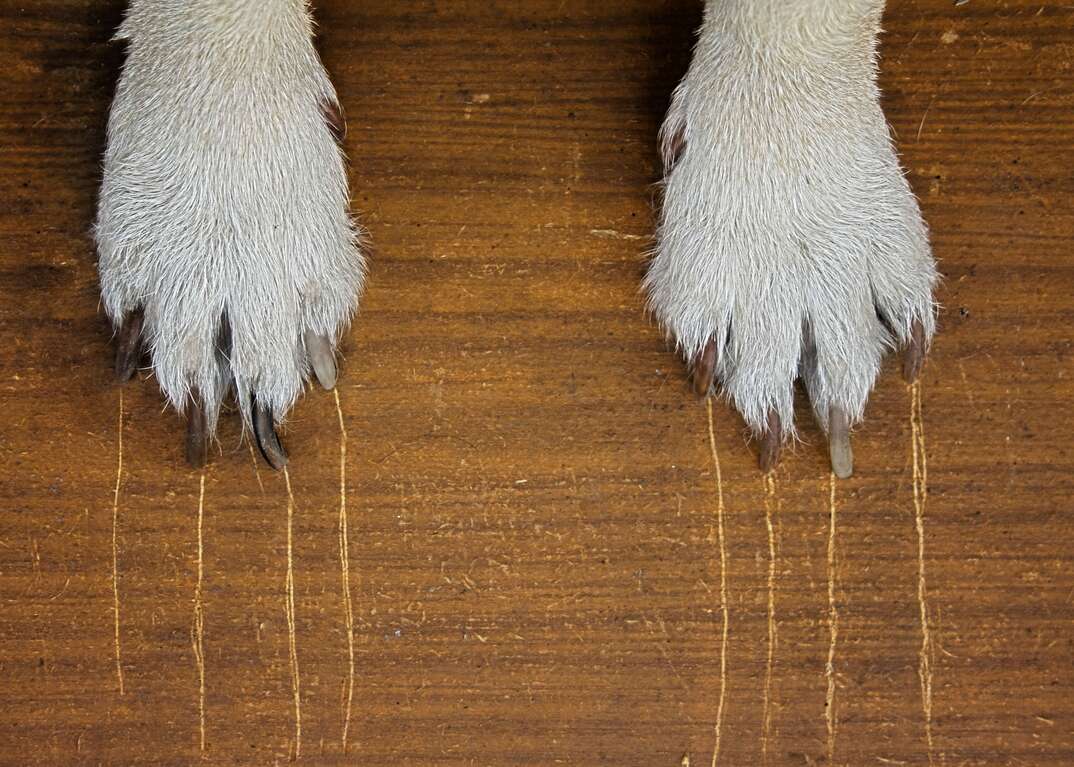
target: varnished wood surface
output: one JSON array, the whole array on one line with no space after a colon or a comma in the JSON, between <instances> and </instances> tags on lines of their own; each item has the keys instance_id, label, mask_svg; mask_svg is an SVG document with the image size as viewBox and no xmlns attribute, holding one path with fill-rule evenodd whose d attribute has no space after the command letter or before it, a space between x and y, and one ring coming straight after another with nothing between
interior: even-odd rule
<instances>
[{"instance_id":1,"label":"varnished wood surface","mask_svg":"<svg viewBox=\"0 0 1074 767\"><path fill-rule=\"evenodd\" d=\"M110 333L100 311L90 236L104 127L120 55L107 41L122 10L116 2L2 1L0 15L4 73L0 99L0 461L0 763L12 765L270 764L459 765L712 765L752 765L1068 765L1074 763L1074 620L1071 333L1073 317L1074 9L1065 3L892 0L883 47L885 104L944 271L942 328L920 388L921 432L911 419L912 395L889 363L856 441L857 477L831 488L821 438L800 408L803 440L766 488L738 416L717 401L713 429L638 298L657 170L655 132L701 14L695 2L319 2L320 46L347 110L354 199L376 249L360 318L347 339L339 397L347 443L342 495L340 421L332 394L310 392L290 419L291 546L286 481L253 463L231 417L205 477L182 466L181 426L149 378L119 390L110 380ZM339 526L344 493L353 650L352 674ZM346 754L340 744L353 680Z\"/></svg>"}]
</instances>

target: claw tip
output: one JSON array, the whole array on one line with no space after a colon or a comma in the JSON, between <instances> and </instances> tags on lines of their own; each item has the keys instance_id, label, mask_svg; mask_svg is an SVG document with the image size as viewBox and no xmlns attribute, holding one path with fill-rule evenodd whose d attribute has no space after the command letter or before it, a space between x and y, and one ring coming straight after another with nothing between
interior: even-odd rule
<instances>
[{"instance_id":1,"label":"claw tip","mask_svg":"<svg viewBox=\"0 0 1074 767\"><path fill-rule=\"evenodd\" d=\"M853 474L853 453L850 440L849 421L847 415L841 408L831 407L829 414L829 453L832 470L836 477L843 479L850 478Z\"/></svg>"},{"instance_id":2,"label":"claw tip","mask_svg":"<svg viewBox=\"0 0 1074 767\"><path fill-rule=\"evenodd\" d=\"M332 345L326 336L320 335L307 331L305 335L305 343L311 366L320 385L326 390L334 390L337 380L337 368Z\"/></svg>"},{"instance_id":3,"label":"claw tip","mask_svg":"<svg viewBox=\"0 0 1074 767\"><path fill-rule=\"evenodd\" d=\"M114 371L117 382L124 383L128 381L134 376L138 366L142 347L142 333L144 318L142 311L136 310L127 313L124 318L118 334L114 364Z\"/></svg>"},{"instance_id":4,"label":"claw tip","mask_svg":"<svg viewBox=\"0 0 1074 767\"><path fill-rule=\"evenodd\" d=\"M710 339L695 362L692 373L693 387L696 394L703 398L708 396L714 381L716 361L716 344L715 339Z\"/></svg>"},{"instance_id":5,"label":"claw tip","mask_svg":"<svg viewBox=\"0 0 1074 767\"><path fill-rule=\"evenodd\" d=\"M926 346L922 322L918 319L913 322L907 346L904 353L903 364L903 376L906 383L912 384L917 380L924 365L926 353Z\"/></svg>"},{"instance_id":6,"label":"claw tip","mask_svg":"<svg viewBox=\"0 0 1074 767\"><path fill-rule=\"evenodd\" d=\"M186 442L186 456L189 466L194 469L201 469L206 465L208 448L207 419L199 396L194 396L189 409Z\"/></svg>"},{"instance_id":7,"label":"claw tip","mask_svg":"<svg viewBox=\"0 0 1074 767\"><path fill-rule=\"evenodd\" d=\"M264 407L257 403L255 397L252 407L252 414L253 428L259 449L269 466L278 471L284 470L288 463L288 457L278 438L271 409Z\"/></svg>"},{"instance_id":8,"label":"claw tip","mask_svg":"<svg viewBox=\"0 0 1074 767\"><path fill-rule=\"evenodd\" d=\"M768 416L766 427L762 434L758 461L761 471L766 474L774 470L779 463L782 445L782 438L781 419L776 411L771 411Z\"/></svg>"}]
</instances>

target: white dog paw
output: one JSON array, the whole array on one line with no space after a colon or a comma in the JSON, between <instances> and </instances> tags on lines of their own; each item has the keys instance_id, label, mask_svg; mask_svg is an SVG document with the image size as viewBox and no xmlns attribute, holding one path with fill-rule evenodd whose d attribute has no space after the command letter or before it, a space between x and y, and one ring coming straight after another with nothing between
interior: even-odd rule
<instances>
[{"instance_id":1,"label":"white dog paw","mask_svg":"<svg viewBox=\"0 0 1074 767\"><path fill-rule=\"evenodd\" d=\"M876 19L862 16L857 32L861 45L816 46L817 34L807 44L784 36L766 40L767 52L742 45L710 9L689 73L676 91L662 134L667 179L657 243L645 283L652 311L693 368L696 390L706 396L717 379L761 442L761 469L775 466L782 443L794 434L793 387L797 377L805 381L819 425L828 433L833 470L843 477L853 472L848 430L861 418L885 350L899 344L907 349L904 372L908 379L916 378L935 329L933 291L938 277L918 205L901 171L879 103L871 43Z\"/></svg>"},{"instance_id":2,"label":"white dog paw","mask_svg":"<svg viewBox=\"0 0 1074 767\"><path fill-rule=\"evenodd\" d=\"M192 464L203 464L222 403L232 390L267 460L278 469L288 460L275 433L275 422L293 406L312 370L325 388L335 385L335 345L355 312L365 269L356 227L350 218L346 172L337 139L343 127L334 91L312 45L309 17L300 3L269 3L256 7L196 3L134 4L117 37L128 40L128 54L111 112L96 230L103 304L119 333L115 372L124 381L133 375L144 348L149 351L155 376L171 404L188 415L187 455Z\"/></svg>"}]
</instances>

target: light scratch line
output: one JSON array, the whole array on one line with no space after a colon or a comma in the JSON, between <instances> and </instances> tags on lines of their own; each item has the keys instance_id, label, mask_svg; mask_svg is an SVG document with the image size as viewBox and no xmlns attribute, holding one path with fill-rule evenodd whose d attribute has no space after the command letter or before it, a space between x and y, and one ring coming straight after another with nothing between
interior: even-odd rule
<instances>
[{"instance_id":1,"label":"light scratch line","mask_svg":"<svg viewBox=\"0 0 1074 767\"><path fill-rule=\"evenodd\" d=\"M113 499L111 540L112 556L112 578L113 596L115 665L119 692L121 696L125 694L124 679L121 660L120 629L120 608L118 584L118 553L117 534L119 499L123 467L123 413L124 407L122 387L119 391L119 403L117 433L117 471Z\"/></svg>"},{"instance_id":2,"label":"light scratch line","mask_svg":"<svg viewBox=\"0 0 1074 767\"><path fill-rule=\"evenodd\" d=\"M355 667L354 652L353 606L350 585L347 508L346 503L346 473L347 437L338 389L334 389L334 394L340 430L340 493L339 538L343 605L347 635L348 667L342 730L342 750L346 754L348 743L348 735L353 700Z\"/></svg>"},{"instance_id":3,"label":"light scratch line","mask_svg":"<svg viewBox=\"0 0 1074 767\"><path fill-rule=\"evenodd\" d=\"M920 141L927 116L935 100L935 97L933 97L923 114L920 122L915 141Z\"/></svg>"},{"instance_id":4,"label":"light scratch line","mask_svg":"<svg viewBox=\"0 0 1074 767\"><path fill-rule=\"evenodd\" d=\"M206 745L205 724L205 669L203 647L203 639L204 617L202 600L203 586L203 519L205 484L205 474L202 472L200 479L197 521L197 580L194 598L194 612L192 636L192 643L199 680L199 716L200 750L204 753Z\"/></svg>"},{"instance_id":5,"label":"light scratch line","mask_svg":"<svg viewBox=\"0 0 1074 767\"><path fill-rule=\"evenodd\" d=\"M247 442L257 482L261 493L264 494L264 486L261 477L258 464L258 460L254 452L252 440Z\"/></svg>"},{"instance_id":6,"label":"light scratch line","mask_svg":"<svg viewBox=\"0 0 1074 767\"><path fill-rule=\"evenodd\" d=\"M776 497L776 486L774 474L770 471L765 478L766 493L765 504L765 518L768 536L769 558L768 581L768 646L763 705L762 758L763 765L768 763L768 741L771 730L770 692L772 683L774 655L777 642L777 630L775 612L776 560L777 553L775 529L773 525Z\"/></svg>"},{"instance_id":7,"label":"light scratch line","mask_svg":"<svg viewBox=\"0 0 1074 767\"><path fill-rule=\"evenodd\" d=\"M910 416L912 436L913 472L913 486L916 528L918 541L918 596L922 636L922 642L919 656L919 672L929 765L933 764L932 708L933 690L932 665L932 640L929 626L925 561L925 511L927 496L927 467L920 381L916 381L911 387L911 412Z\"/></svg>"},{"instance_id":8,"label":"light scratch line","mask_svg":"<svg viewBox=\"0 0 1074 767\"><path fill-rule=\"evenodd\" d=\"M724 500L721 468L715 438L713 410L710 398L706 401L709 443L715 471L717 498L717 525L720 560L720 587L722 622L720 665L721 686L714 729L715 741L712 763L712 767L716 767L721 745L722 725L727 686L727 652L729 632L729 615L727 595L727 558L724 525Z\"/></svg>"},{"instance_id":9,"label":"light scratch line","mask_svg":"<svg viewBox=\"0 0 1074 767\"><path fill-rule=\"evenodd\" d=\"M294 498L288 471L285 466L284 475L288 497L287 514L287 553L286 590L286 607L289 641L289 649L295 718L295 759L301 756L301 705L300 682L295 621L293 558L293 532Z\"/></svg>"},{"instance_id":10,"label":"light scratch line","mask_svg":"<svg viewBox=\"0 0 1074 767\"><path fill-rule=\"evenodd\" d=\"M827 744L828 764L834 764L835 742L837 730L837 720L835 708L836 699L835 656L838 637L839 615L836 603L836 478L833 472L829 478L829 536L827 556L830 642L826 666L827 689L826 702Z\"/></svg>"}]
</instances>

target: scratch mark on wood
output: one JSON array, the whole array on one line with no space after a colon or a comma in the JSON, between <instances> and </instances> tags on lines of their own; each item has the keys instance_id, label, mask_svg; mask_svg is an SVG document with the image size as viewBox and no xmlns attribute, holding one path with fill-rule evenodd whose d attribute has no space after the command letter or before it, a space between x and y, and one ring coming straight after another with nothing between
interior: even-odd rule
<instances>
[{"instance_id":1,"label":"scratch mark on wood","mask_svg":"<svg viewBox=\"0 0 1074 767\"><path fill-rule=\"evenodd\" d=\"M925 560L925 512L927 497L927 462L923 421L921 389L920 380L910 386L911 398L911 411L910 415L912 439L913 475L913 492L918 549L918 597L922 637L922 642L919 655L919 673L929 764L933 764L932 707L933 692L932 657L933 648L928 614Z\"/></svg>"},{"instance_id":2,"label":"scratch mark on wood","mask_svg":"<svg viewBox=\"0 0 1074 767\"><path fill-rule=\"evenodd\" d=\"M777 631L775 611L776 559L777 554L776 537L773 521L776 499L776 485L774 475L771 471L765 477L765 518L768 537L769 558L768 579L768 642L763 702L762 757L763 764L768 764L768 742L771 731L771 716L770 695L772 680L774 655L777 643Z\"/></svg>"},{"instance_id":3,"label":"scratch mark on wood","mask_svg":"<svg viewBox=\"0 0 1074 767\"><path fill-rule=\"evenodd\" d=\"M197 578L194 599L194 610L192 632L192 642L199 682L199 739L200 751L204 753L206 746L205 723L205 669L203 647L203 636L204 620L202 599L203 587L203 522L205 483L205 475L203 472L200 478L197 520Z\"/></svg>"},{"instance_id":4,"label":"scratch mark on wood","mask_svg":"<svg viewBox=\"0 0 1074 767\"><path fill-rule=\"evenodd\" d=\"M935 100L935 95L930 101L929 105L925 109L921 119L915 140L920 141L927 116Z\"/></svg>"},{"instance_id":5,"label":"scratch mark on wood","mask_svg":"<svg viewBox=\"0 0 1074 767\"><path fill-rule=\"evenodd\" d=\"M646 235L627 234L614 229L591 229L590 234L597 237L606 238L626 240L641 240L648 239Z\"/></svg>"},{"instance_id":6,"label":"scratch mark on wood","mask_svg":"<svg viewBox=\"0 0 1074 767\"><path fill-rule=\"evenodd\" d=\"M711 767L716 767L720 751L724 710L727 686L727 654L729 631L729 615L727 593L727 557L724 524L724 501L721 466L716 446L712 403L710 397L706 401L709 444L714 467L717 496L717 531L720 561L720 590L722 621L722 627L720 661L720 692L714 729L715 741Z\"/></svg>"},{"instance_id":7,"label":"scratch mark on wood","mask_svg":"<svg viewBox=\"0 0 1074 767\"><path fill-rule=\"evenodd\" d=\"M293 532L294 498L288 470L285 466L284 475L288 499L287 508L287 534L286 611L289 641L289 648L295 721L295 759L301 756L301 705L300 682L295 621L293 558Z\"/></svg>"},{"instance_id":8,"label":"scratch mark on wood","mask_svg":"<svg viewBox=\"0 0 1074 767\"><path fill-rule=\"evenodd\" d=\"M119 693L122 697L125 693L125 689L121 658L120 629L120 605L118 585L118 554L117 535L119 498L122 479L123 463L123 413L124 409L123 390L119 389L118 423L117 428L117 471L113 498L111 539L114 634L114 648L115 664Z\"/></svg>"},{"instance_id":9,"label":"scratch mark on wood","mask_svg":"<svg viewBox=\"0 0 1074 767\"><path fill-rule=\"evenodd\" d=\"M251 458L257 482L261 493L264 494L264 487L259 470L258 458L254 452L252 441L248 440L247 443Z\"/></svg>"},{"instance_id":10,"label":"scratch mark on wood","mask_svg":"<svg viewBox=\"0 0 1074 767\"><path fill-rule=\"evenodd\" d=\"M835 595L836 591L836 478L833 472L829 478L829 535L827 555L829 614L828 618L830 638L826 667L827 689L825 710L827 729L827 764L834 764L835 744L837 731L835 659L838 638L839 618Z\"/></svg>"},{"instance_id":11,"label":"scratch mark on wood","mask_svg":"<svg viewBox=\"0 0 1074 767\"><path fill-rule=\"evenodd\" d=\"M342 736L342 751L347 753L349 727L353 700L355 671L353 609L350 583L348 537L348 525L346 501L346 473L347 437L338 389L334 389L334 394L340 430L340 494L339 539L343 604L347 635L348 668L343 715Z\"/></svg>"}]
</instances>

